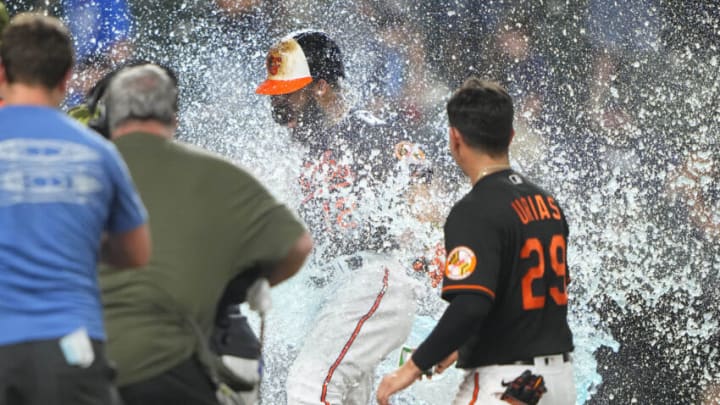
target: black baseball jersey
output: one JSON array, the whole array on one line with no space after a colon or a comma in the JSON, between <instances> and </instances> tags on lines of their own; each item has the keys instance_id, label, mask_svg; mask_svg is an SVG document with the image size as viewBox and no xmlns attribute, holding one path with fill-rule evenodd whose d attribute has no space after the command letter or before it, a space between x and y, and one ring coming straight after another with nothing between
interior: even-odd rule
<instances>
[{"instance_id":1,"label":"black baseball jersey","mask_svg":"<svg viewBox=\"0 0 720 405\"><path fill-rule=\"evenodd\" d=\"M450 301L458 294L484 294L493 301L492 309L480 327L459 350L458 368L470 368L495 364L506 364L540 355L568 352L573 349L572 336L567 321L567 285L569 276L566 258L568 227L560 206L552 196L517 173L509 169L481 178L469 193L454 206L445 224L445 241L448 254L442 290L443 298Z\"/></svg>"},{"instance_id":2,"label":"black baseball jersey","mask_svg":"<svg viewBox=\"0 0 720 405\"><path fill-rule=\"evenodd\" d=\"M311 129L312 133L294 135L310 147L300 179L303 196L300 213L310 229L321 257L327 258L356 253L363 250L381 251L393 248L396 242L387 236L387 224L393 219L386 217L388 205L404 203L392 189L388 188L387 180L397 173L400 161L417 159L421 163L425 157L414 144L403 140L402 136L382 121L363 109L348 114L339 124L325 130Z\"/></svg>"}]
</instances>

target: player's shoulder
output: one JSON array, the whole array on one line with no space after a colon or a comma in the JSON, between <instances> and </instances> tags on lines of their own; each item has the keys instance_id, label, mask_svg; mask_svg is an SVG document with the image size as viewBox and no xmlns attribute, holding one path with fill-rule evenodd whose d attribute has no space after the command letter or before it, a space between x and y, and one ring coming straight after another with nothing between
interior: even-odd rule
<instances>
[{"instance_id":1,"label":"player's shoulder","mask_svg":"<svg viewBox=\"0 0 720 405\"><path fill-rule=\"evenodd\" d=\"M517 172L513 172L512 174L508 175L506 180L508 184L512 187L516 187L522 191L527 194L537 195L541 195L547 198L551 198L557 202L557 200L551 192L543 186L536 182Z\"/></svg>"},{"instance_id":2,"label":"player's shoulder","mask_svg":"<svg viewBox=\"0 0 720 405\"><path fill-rule=\"evenodd\" d=\"M465 233L469 232L474 233L487 233L500 228L502 223L500 219L504 216L488 210L488 207L483 201L476 199L469 193L455 203L451 209L446 219L444 226L444 230L447 235L451 235L457 232Z\"/></svg>"},{"instance_id":3,"label":"player's shoulder","mask_svg":"<svg viewBox=\"0 0 720 405\"><path fill-rule=\"evenodd\" d=\"M501 198L500 195L514 195L527 193L548 195L547 191L527 176L515 170L511 169L494 174L487 181L482 183L482 189L478 192L484 195L491 195L496 198Z\"/></svg>"},{"instance_id":4,"label":"player's shoulder","mask_svg":"<svg viewBox=\"0 0 720 405\"><path fill-rule=\"evenodd\" d=\"M359 136L366 138L376 138L388 130L388 122L380 118L367 110L351 110L341 122L339 125L341 128L341 132L354 137Z\"/></svg>"},{"instance_id":5,"label":"player's shoulder","mask_svg":"<svg viewBox=\"0 0 720 405\"><path fill-rule=\"evenodd\" d=\"M512 201L516 196L535 189L534 185L516 172L511 170L507 170L499 173L495 173L481 180L454 205L452 211L459 215L471 216L475 218L485 218L489 220L500 217L506 212Z\"/></svg>"},{"instance_id":6,"label":"player's shoulder","mask_svg":"<svg viewBox=\"0 0 720 405\"><path fill-rule=\"evenodd\" d=\"M465 223L493 217L487 213L489 207L486 200L479 198L471 191L465 195L453 205L448 216L448 223Z\"/></svg>"},{"instance_id":7,"label":"player's shoulder","mask_svg":"<svg viewBox=\"0 0 720 405\"><path fill-rule=\"evenodd\" d=\"M354 110L349 113L349 117L350 121L359 126L376 127L383 127L388 125L387 121L380 118L368 110L358 109L359 110Z\"/></svg>"},{"instance_id":8,"label":"player's shoulder","mask_svg":"<svg viewBox=\"0 0 720 405\"><path fill-rule=\"evenodd\" d=\"M371 112L366 110L351 110L339 124L337 124L332 132L339 143L346 145L347 149L356 155L365 153L380 152L389 150L389 127L386 121L378 117Z\"/></svg>"},{"instance_id":9,"label":"player's shoulder","mask_svg":"<svg viewBox=\"0 0 720 405\"><path fill-rule=\"evenodd\" d=\"M505 187L509 192L505 194L505 198L499 197L496 199L502 203L500 208L509 210L511 206L513 212L525 212L526 208L531 210L534 214L535 210L541 210L545 212L549 210L557 214L564 220L564 216L560 201L558 201L554 195L542 186L536 183L517 172L514 172L504 177L500 183L502 187Z\"/></svg>"}]
</instances>

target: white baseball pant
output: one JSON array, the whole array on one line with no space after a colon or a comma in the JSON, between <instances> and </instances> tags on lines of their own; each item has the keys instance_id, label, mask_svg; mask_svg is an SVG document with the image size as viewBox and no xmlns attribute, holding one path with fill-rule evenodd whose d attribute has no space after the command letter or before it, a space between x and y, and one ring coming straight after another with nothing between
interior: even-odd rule
<instances>
[{"instance_id":1,"label":"white baseball pant","mask_svg":"<svg viewBox=\"0 0 720 405\"><path fill-rule=\"evenodd\" d=\"M576 395L572 362L562 362L562 354L552 356L539 356L535 358L535 365L499 365L487 366L467 370L454 401L452 405L508 405L507 401L499 400L506 389L501 382L511 382L529 368L533 374L543 375L546 390L537 405L574 405L576 401Z\"/></svg>"},{"instance_id":2,"label":"white baseball pant","mask_svg":"<svg viewBox=\"0 0 720 405\"><path fill-rule=\"evenodd\" d=\"M334 293L333 297L324 304L295 361L289 371L287 383L287 403L293 405L318 404L367 405L371 395L375 369L382 359L405 342L410 332L416 308L415 295L411 280L400 264L384 256L365 254L362 266L349 272L348 276Z\"/></svg>"}]
</instances>

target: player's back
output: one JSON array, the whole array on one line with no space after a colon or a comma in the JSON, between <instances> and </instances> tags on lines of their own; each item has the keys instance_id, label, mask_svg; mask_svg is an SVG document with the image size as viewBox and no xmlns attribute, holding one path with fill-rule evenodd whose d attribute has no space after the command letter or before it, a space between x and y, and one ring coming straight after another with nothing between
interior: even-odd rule
<instances>
[{"instance_id":1,"label":"player's back","mask_svg":"<svg viewBox=\"0 0 720 405\"><path fill-rule=\"evenodd\" d=\"M485 271L489 274L473 277L480 285L494 294L493 308L483 324L480 332L461 348L460 365L465 368L494 364L505 364L520 360L526 360L538 355L568 352L572 350L572 337L567 322L567 273L566 253L568 229L564 214L554 197L516 172L507 170L483 178L456 207L468 213L466 217L468 227L477 226L476 236L480 239L476 273Z\"/></svg>"}]
</instances>

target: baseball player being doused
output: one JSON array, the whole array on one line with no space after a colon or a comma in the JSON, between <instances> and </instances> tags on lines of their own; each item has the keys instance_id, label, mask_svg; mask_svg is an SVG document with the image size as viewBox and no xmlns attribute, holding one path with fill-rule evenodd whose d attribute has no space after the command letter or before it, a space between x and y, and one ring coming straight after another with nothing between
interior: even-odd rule
<instances>
[{"instance_id":1,"label":"baseball player being doused","mask_svg":"<svg viewBox=\"0 0 720 405\"><path fill-rule=\"evenodd\" d=\"M267 80L260 84L256 93L270 96L273 118L277 123L290 129L293 140L300 143L307 151L299 182L304 196L299 212L311 230L317 248L311 258L311 291L330 291L289 372L287 383L287 402L294 404L367 404L371 394L374 371L381 360L404 342L410 331L416 307L412 281L405 268L391 256L398 243L388 232L387 221L367 207L380 200L388 204L406 204L404 198L392 199L383 194L382 186L402 168L408 169L410 183L424 183L429 174L422 162L412 167L400 162L407 154L397 153L398 145L414 145L412 141L367 111L349 109L343 97L342 79L346 76L341 49L325 32L307 30L293 33L282 39L271 48L266 58Z\"/></svg>"}]
</instances>

